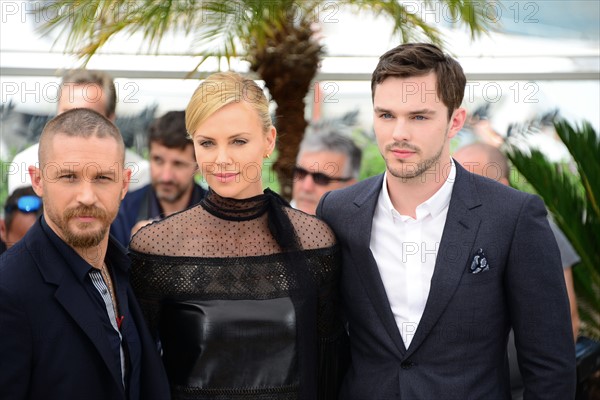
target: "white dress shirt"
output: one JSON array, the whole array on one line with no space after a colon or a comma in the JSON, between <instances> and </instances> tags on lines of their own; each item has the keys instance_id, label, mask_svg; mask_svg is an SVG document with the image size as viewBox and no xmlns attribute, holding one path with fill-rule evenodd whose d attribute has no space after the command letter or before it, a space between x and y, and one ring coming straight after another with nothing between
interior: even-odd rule
<instances>
[{"instance_id":1,"label":"white dress shirt","mask_svg":"<svg viewBox=\"0 0 600 400\"><path fill-rule=\"evenodd\" d=\"M440 189L432 196L416 208L416 219L399 213L393 206L387 188L387 171L384 177L373 220L370 247L378 266L379 271L396 322L407 350L416 331L426 305L440 242L445 223L456 173L454 162L452 161L450 174Z\"/></svg>"}]
</instances>

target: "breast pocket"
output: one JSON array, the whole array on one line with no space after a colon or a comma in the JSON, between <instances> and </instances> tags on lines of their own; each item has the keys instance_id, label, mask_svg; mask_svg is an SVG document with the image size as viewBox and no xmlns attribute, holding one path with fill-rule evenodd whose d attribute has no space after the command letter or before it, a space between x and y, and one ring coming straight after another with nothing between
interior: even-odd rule
<instances>
[{"instance_id":1,"label":"breast pocket","mask_svg":"<svg viewBox=\"0 0 600 400\"><path fill-rule=\"evenodd\" d=\"M491 268L488 270L477 273L471 273L469 266L467 266L460 281L460 285L479 285L488 284L501 278L500 275L499 268Z\"/></svg>"}]
</instances>

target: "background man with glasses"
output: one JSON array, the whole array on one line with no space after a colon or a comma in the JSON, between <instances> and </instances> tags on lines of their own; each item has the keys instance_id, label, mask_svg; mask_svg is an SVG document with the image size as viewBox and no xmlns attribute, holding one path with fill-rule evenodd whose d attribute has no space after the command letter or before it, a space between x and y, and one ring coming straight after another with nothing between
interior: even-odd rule
<instances>
[{"instance_id":1,"label":"background man with glasses","mask_svg":"<svg viewBox=\"0 0 600 400\"><path fill-rule=\"evenodd\" d=\"M318 204L322 196L327 192L336 189L340 189L352 185L358 181L361 162L362 152L349 137L335 131L330 132L309 134L305 137L301 144L294 173L293 194L292 206L314 216Z\"/></svg>"}]
</instances>

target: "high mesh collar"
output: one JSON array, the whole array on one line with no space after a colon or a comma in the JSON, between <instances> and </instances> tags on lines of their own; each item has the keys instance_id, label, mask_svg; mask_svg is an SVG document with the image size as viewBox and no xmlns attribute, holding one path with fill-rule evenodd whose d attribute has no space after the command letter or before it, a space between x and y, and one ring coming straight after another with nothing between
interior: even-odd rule
<instances>
[{"instance_id":1,"label":"high mesh collar","mask_svg":"<svg viewBox=\"0 0 600 400\"><path fill-rule=\"evenodd\" d=\"M226 198L219 195L210 188L209 192L201 202L202 206L211 214L222 219L234 221L245 221L257 218L266 212L269 206L269 197L273 192L267 189L264 194L245 199L240 199Z\"/></svg>"},{"instance_id":2,"label":"high mesh collar","mask_svg":"<svg viewBox=\"0 0 600 400\"><path fill-rule=\"evenodd\" d=\"M335 237L327 225L312 216L292 208L277 194L267 189L263 194L251 198L239 200L222 197L213 191L208 192L206 199L197 205L146 226L138 231L130 242L130 250L134 252L165 256L184 257L207 257L211 258L230 257L263 256L304 250L331 247L335 242Z\"/></svg>"}]
</instances>

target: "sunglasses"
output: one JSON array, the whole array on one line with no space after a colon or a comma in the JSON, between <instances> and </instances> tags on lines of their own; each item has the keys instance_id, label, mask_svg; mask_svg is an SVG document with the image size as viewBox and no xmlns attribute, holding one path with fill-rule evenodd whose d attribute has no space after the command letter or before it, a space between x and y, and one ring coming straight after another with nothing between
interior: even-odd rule
<instances>
[{"instance_id":1,"label":"sunglasses","mask_svg":"<svg viewBox=\"0 0 600 400\"><path fill-rule=\"evenodd\" d=\"M339 182L346 182L352 179L352 177L347 177L343 178L337 177L331 177L323 173L317 172L312 172L298 166L295 166L293 171L294 179L303 180L309 175L311 176L315 184L322 186L329 185L332 181Z\"/></svg>"},{"instance_id":2,"label":"sunglasses","mask_svg":"<svg viewBox=\"0 0 600 400\"><path fill-rule=\"evenodd\" d=\"M25 213L33 213L38 211L42 206L42 202L41 197L30 195L20 197L17 201L17 204L10 204L5 207L5 213L9 214L16 210Z\"/></svg>"}]
</instances>

